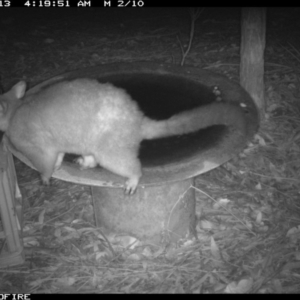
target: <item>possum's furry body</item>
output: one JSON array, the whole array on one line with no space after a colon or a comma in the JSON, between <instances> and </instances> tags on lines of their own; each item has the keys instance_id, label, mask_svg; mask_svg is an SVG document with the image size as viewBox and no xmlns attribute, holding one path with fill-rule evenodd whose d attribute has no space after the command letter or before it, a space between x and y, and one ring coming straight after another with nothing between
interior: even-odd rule
<instances>
[{"instance_id":1,"label":"possum's furry body","mask_svg":"<svg viewBox=\"0 0 300 300\"><path fill-rule=\"evenodd\" d=\"M55 170L60 167L65 153L71 153L83 155L78 161L83 168L94 167L98 164L115 173L128 178L126 185L126 190L129 194L134 192L142 175L140 161L138 157L140 142L144 139L151 139L192 132L209 126L221 124L230 125L239 124L241 132L245 130L244 118L242 109L234 105L218 103L211 104L178 114L166 120L160 121L151 120L142 113L137 105L125 91L110 84L103 84L91 79L77 79L72 81L64 81L54 84L28 96L24 95L26 86L25 82L19 82L8 92L0 97L0 130L4 131L15 148L31 161L33 165L41 174L43 182L47 183Z\"/></svg>"}]
</instances>

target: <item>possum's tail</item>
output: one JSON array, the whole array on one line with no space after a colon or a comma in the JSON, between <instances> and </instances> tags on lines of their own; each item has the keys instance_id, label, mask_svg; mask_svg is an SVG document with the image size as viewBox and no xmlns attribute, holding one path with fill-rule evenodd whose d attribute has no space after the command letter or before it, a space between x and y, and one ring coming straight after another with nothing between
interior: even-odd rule
<instances>
[{"instance_id":1,"label":"possum's tail","mask_svg":"<svg viewBox=\"0 0 300 300\"><path fill-rule=\"evenodd\" d=\"M235 128L245 134L245 123L244 112L242 108L231 104L217 103L213 103L193 109L193 110L183 112L173 116L167 120L157 121L145 117L142 127L142 134L144 139L153 139L157 138L184 134L194 132L201 129L215 125L224 125Z\"/></svg>"}]
</instances>

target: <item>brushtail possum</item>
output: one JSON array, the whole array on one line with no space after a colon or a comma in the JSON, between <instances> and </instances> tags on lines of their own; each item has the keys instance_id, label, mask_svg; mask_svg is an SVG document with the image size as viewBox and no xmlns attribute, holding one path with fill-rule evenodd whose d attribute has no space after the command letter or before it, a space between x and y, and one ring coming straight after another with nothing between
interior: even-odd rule
<instances>
[{"instance_id":1,"label":"brushtail possum","mask_svg":"<svg viewBox=\"0 0 300 300\"><path fill-rule=\"evenodd\" d=\"M77 79L70 81L62 81L36 91L35 93L25 94L26 83L22 81L13 86L8 92L0 96L0 130L4 131L14 147L30 160L32 164L41 174L43 183L48 184L53 172L60 167L65 153L71 153L81 155L78 161L82 168L89 168L94 167L98 164L111 171L127 178L125 189L127 193L132 194L136 189L140 178L142 174L140 161L138 155L140 142L144 139L152 139L188 133L213 125L223 124L230 126L238 124L238 130L243 132L245 128L244 113L240 107L231 104L219 103L214 103L177 114L166 120L158 121L146 117L125 90L108 83L103 84L93 79Z\"/></svg>"}]
</instances>

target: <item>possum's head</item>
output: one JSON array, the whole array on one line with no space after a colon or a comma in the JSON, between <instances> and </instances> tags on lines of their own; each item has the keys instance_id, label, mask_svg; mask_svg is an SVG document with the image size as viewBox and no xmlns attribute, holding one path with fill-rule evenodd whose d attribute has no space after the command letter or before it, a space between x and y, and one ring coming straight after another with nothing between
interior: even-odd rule
<instances>
[{"instance_id":1,"label":"possum's head","mask_svg":"<svg viewBox=\"0 0 300 300\"><path fill-rule=\"evenodd\" d=\"M8 128L11 116L22 102L21 100L23 97L25 93L26 88L26 84L24 81L20 81L20 82L13 86L9 91L2 95L0 95L0 130L5 132Z\"/></svg>"}]
</instances>

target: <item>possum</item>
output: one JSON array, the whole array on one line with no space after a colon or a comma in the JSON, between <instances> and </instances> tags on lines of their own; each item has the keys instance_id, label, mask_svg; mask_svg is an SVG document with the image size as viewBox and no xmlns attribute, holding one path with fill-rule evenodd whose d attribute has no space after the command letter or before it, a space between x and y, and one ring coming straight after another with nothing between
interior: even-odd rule
<instances>
[{"instance_id":1,"label":"possum","mask_svg":"<svg viewBox=\"0 0 300 300\"><path fill-rule=\"evenodd\" d=\"M6 93L0 96L0 130L4 132L13 146L26 157L41 174L42 182L48 184L53 172L59 169L62 163L65 152L80 155L78 162L82 168L92 168L98 164L112 172L127 178L125 186L125 192L132 195L135 191L142 173L141 163L138 157L139 148L142 140L159 138L190 133L214 125L234 126L244 134L245 130L245 121L243 109L237 105L216 102L176 114L168 119L159 121L148 118L139 108L137 104L125 90L108 83L100 83L94 79L83 78L67 81L61 81L37 90L36 92L25 94L26 83L21 81L15 85Z\"/></svg>"}]
</instances>

